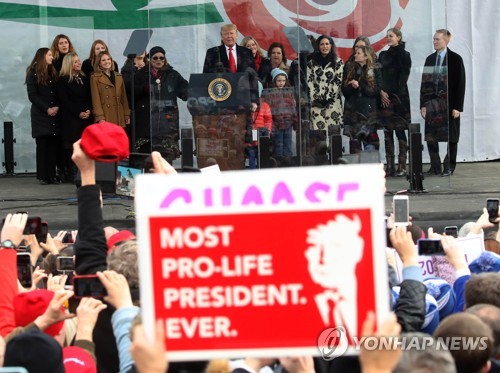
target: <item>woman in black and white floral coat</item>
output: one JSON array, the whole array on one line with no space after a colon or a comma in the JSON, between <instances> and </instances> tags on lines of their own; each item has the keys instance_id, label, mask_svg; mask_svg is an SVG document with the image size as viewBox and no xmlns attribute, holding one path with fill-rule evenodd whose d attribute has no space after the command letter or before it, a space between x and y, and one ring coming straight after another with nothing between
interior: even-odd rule
<instances>
[{"instance_id":1,"label":"woman in black and white floral coat","mask_svg":"<svg viewBox=\"0 0 500 373\"><path fill-rule=\"evenodd\" d=\"M328 129L328 135L335 134L340 134L340 129L343 124L343 113L341 97L341 90L344 64L341 58L337 57L335 45L333 39L328 36L322 35L316 41L316 46L315 51L312 55L307 67L307 78L311 107L311 129L316 130L324 130Z\"/></svg>"}]
</instances>

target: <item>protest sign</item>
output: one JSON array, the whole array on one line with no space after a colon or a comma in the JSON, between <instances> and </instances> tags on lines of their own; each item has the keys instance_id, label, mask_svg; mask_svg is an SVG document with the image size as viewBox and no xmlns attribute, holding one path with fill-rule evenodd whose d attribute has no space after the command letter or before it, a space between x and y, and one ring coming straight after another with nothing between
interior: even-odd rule
<instances>
[{"instance_id":1,"label":"protest sign","mask_svg":"<svg viewBox=\"0 0 500 373\"><path fill-rule=\"evenodd\" d=\"M472 236L463 237L456 239L456 245L463 251L466 260L468 264L472 263L475 259L479 257L484 250L484 240L482 235L470 235ZM439 267L437 264L434 256L422 255L418 257L418 262L424 278L429 278L442 277L446 280L449 281L448 277L440 276ZM403 268L403 264L396 250L392 249L391 254L394 258L395 268L399 281L403 281L403 276L402 272Z\"/></svg>"},{"instance_id":2,"label":"protest sign","mask_svg":"<svg viewBox=\"0 0 500 373\"><path fill-rule=\"evenodd\" d=\"M385 242L383 214L384 176L379 164L231 172L217 174L139 175L136 180L136 203L141 290L141 307L146 330L153 336L154 320L163 319L169 360L193 360L249 356L273 356L318 354L317 337L329 326L343 326L347 340L357 336L368 311L375 310L378 322L388 313L387 265L384 253Z\"/></svg>"}]
</instances>

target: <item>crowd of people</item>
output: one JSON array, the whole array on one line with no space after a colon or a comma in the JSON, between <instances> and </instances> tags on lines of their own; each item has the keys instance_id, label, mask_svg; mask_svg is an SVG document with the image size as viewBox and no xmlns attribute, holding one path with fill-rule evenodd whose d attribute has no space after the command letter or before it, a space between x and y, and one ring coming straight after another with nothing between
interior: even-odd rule
<instances>
[{"instance_id":1,"label":"crowd of people","mask_svg":"<svg viewBox=\"0 0 500 373\"><path fill-rule=\"evenodd\" d=\"M45 243L38 242L36 235L23 235L28 216L24 213L8 214L1 231L0 258L0 353L5 367L22 366L30 372L165 372L248 373L267 372L271 369L293 373L332 372L500 372L500 232L498 228L500 216L492 220L487 210L483 210L477 221L465 224L458 232L458 236L483 237L487 250L471 263L467 262L463 252L454 237L428 230L427 237L441 241L446 256L436 259L442 278L424 278L418 259L417 240L426 236L416 222L407 227L394 226L392 214L387 220L387 245L396 250L403 264L402 279L398 280L388 255L387 265L392 313L377 330L374 314L369 313L361 329L362 335L381 339L398 336L425 341L419 348L396 346L374 349L361 345L360 356L343 356L330 360L310 356L265 358L247 357L237 361L223 360L169 363L165 357L164 324L160 319L156 326L156 342L147 341L142 328L140 316L138 245L132 232L104 226L100 189L95 180L95 161L87 156L78 141L73 144L72 160L80 171L82 185L78 190L78 230L69 233L74 244L64 244L67 232L60 232L53 239L49 234ZM107 292L104 298L74 298L76 290L67 286L68 278L75 275L96 275ZM24 288L18 281L16 261L17 253L25 250L29 252L33 271L31 288ZM440 348L437 340L448 337L482 338L483 344L461 344L449 349ZM156 151L151 154L154 173L170 175L177 171ZM73 257L73 268L62 270L57 262L62 257Z\"/></svg>"},{"instance_id":2,"label":"crowd of people","mask_svg":"<svg viewBox=\"0 0 500 373\"><path fill-rule=\"evenodd\" d=\"M349 154L365 150L378 151L381 143L376 130L383 130L385 147L387 176L402 176L406 174L408 147L407 131L411 122L410 97L407 85L412 65L410 53L406 50L401 30L394 28L387 29L387 48L376 54L367 37L359 36L354 43L351 56L345 62L337 54L334 40L329 36L309 37L313 53L300 52L298 60L288 61L283 43L275 42L270 45L265 56L256 39L249 35L238 44L238 30L234 24L221 26L221 45L207 49L202 73L243 73L249 77L248 88L251 105L246 109L247 117L245 143L251 169L257 167L253 155L257 150L253 131L266 127L271 137L272 155L278 165L298 164L294 155L317 153L326 147L331 135L343 135L349 138ZM75 169L70 159L71 145L89 123L105 121L114 123L125 128L131 140L131 151L146 153L156 150L171 162L180 156L179 140L180 136L178 99L188 101L188 81L168 63L164 47L156 46L136 57L127 59L120 72L104 40L95 40L90 49L89 57L82 63L67 35L56 35L51 48L40 48L27 70L26 83L31 107L32 135L36 141L37 177L42 185L72 180ZM465 71L461 57L448 48L451 36L448 30L440 29L434 33L434 52L425 60L419 106L425 125L425 136L431 161L427 175L452 175L455 169L460 128L460 113L463 109L465 89ZM264 102L271 108L271 122L251 121ZM439 155L439 141L448 143L448 154L442 163ZM296 149L292 149L293 131L296 131ZM131 121L131 111L136 113L133 127ZM397 139L398 155L395 150L394 133Z\"/></svg>"}]
</instances>

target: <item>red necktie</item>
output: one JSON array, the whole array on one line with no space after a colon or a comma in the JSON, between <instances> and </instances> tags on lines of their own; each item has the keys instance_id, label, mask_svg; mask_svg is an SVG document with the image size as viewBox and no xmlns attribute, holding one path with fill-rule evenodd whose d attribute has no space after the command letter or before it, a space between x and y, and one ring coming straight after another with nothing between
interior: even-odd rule
<instances>
[{"instance_id":1,"label":"red necktie","mask_svg":"<svg viewBox=\"0 0 500 373\"><path fill-rule=\"evenodd\" d=\"M232 73L235 73L237 71L235 59L232 52L232 48L230 46L229 51L229 68Z\"/></svg>"}]
</instances>

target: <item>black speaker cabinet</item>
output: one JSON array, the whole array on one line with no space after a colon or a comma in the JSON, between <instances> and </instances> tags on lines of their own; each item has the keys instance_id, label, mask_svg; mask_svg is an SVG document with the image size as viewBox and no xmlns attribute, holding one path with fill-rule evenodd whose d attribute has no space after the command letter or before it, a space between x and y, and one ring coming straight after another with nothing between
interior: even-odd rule
<instances>
[{"instance_id":1,"label":"black speaker cabinet","mask_svg":"<svg viewBox=\"0 0 500 373\"><path fill-rule=\"evenodd\" d=\"M116 193L116 175L117 163L108 163L96 162L96 182L101 188L102 193ZM81 176L79 170L75 179L75 185L80 188L81 185Z\"/></svg>"}]
</instances>

